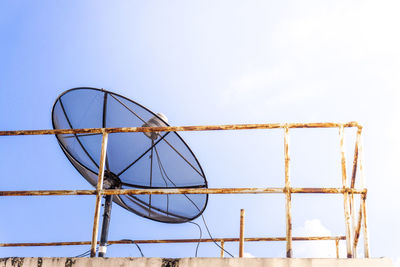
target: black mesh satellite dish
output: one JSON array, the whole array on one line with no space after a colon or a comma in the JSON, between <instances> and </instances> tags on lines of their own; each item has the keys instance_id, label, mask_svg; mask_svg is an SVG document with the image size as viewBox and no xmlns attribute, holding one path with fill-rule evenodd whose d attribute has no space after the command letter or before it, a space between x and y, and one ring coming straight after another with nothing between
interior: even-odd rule
<instances>
[{"instance_id":1,"label":"black mesh satellite dish","mask_svg":"<svg viewBox=\"0 0 400 267\"><path fill-rule=\"evenodd\" d=\"M135 133L113 133L109 135L108 141L104 180L104 188L136 189L141 188L207 188L207 182L202 168L191 150L179 135L175 132L145 133L137 132ZM61 94L54 104L52 112L53 129L103 128L124 127L168 126L166 117L162 114L156 114L145 107L125 97L102 89L81 87L68 90ZM179 195L119 195L106 197L106 207L113 201L122 207L143 217L166 223L183 223L194 219L201 215L207 205L208 195L204 194L183 194ZM102 134L60 134L56 136L62 149L70 161L89 183L96 187L98 177ZM103 221L103 232L104 228L104 216Z\"/></svg>"}]
</instances>

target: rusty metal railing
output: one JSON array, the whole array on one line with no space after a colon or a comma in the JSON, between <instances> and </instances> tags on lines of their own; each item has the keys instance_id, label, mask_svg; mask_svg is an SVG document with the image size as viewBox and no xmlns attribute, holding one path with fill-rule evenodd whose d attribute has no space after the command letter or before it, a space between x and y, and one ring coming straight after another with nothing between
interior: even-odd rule
<instances>
[{"instance_id":1,"label":"rusty metal railing","mask_svg":"<svg viewBox=\"0 0 400 267\"><path fill-rule=\"evenodd\" d=\"M362 159L362 126L355 122L347 123L301 123L271 124L246 124L202 126L140 127L71 129L40 130L0 131L0 136L21 135L44 135L90 133L98 133L103 135L98 178L97 190L47 190L25 191L0 191L0 196L41 196L64 195L96 195L94 221L91 241L39 243L0 243L0 247L23 246L49 246L72 245L91 245L91 257L96 256L96 251L100 212L101 196L106 195L117 195L130 194L134 195L171 194L261 194L278 193L285 194L286 226L286 237L278 237L245 238L243 234L244 218L244 210L241 216L240 238L215 238L214 240L221 243L222 249L225 242L239 242L239 257L243 256L243 248L244 242L257 241L286 241L286 257L292 257L292 241L321 240L335 240L336 250L336 256L339 257L339 240L346 240L347 258L357 257L356 252L361 230L363 228L364 250L364 257L368 258L370 254L369 250L366 205L367 190L364 181ZM237 130L246 129L284 129L285 188L212 188L202 189L198 188L172 189L103 189L104 165L107 149L108 134L112 133L127 132L155 132L188 131ZM341 160L342 188L293 188L290 184L290 166L289 131L293 128L338 128ZM327 237L292 237L291 196L296 193L344 194L344 208L345 236ZM352 174L349 186L347 177L344 138L344 128L357 127ZM199 242L199 239L180 239L159 240L109 241L108 244L153 243L180 243ZM360 196L360 206L358 212L358 219L356 219L355 196ZM361 188L354 188L358 171L359 169L361 184ZM212 242L212 239L201 239L200 242ZM223 256L223 248L220 255Z\"/></svg>"}]
</instances>

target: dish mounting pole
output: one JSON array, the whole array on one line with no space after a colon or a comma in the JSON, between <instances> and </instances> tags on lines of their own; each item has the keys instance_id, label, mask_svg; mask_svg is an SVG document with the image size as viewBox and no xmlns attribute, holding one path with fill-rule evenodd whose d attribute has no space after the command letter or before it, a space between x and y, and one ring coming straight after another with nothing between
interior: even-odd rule
<instances>
[{"instance_id":1,"label":"dish mounting pole","mask_svg":"<svg viewBox=\"0 0 400 267\"><path fill-rule=\"evenodd\" d=\"M92 235L91 250L90 256L95 258L96 254L97 239L98 233L98 227L100 215L101 200L102 196L101 194L103 189L104 171L105 164L106 154L108 139L108 133L103 132L102 140L102 144L100 160L98 177L98 181L96 189L96 202L94 218L93 231Z\"/></svg>"},{"instance_id":2,"label":"dish mounting pole","mask_svg":"<svg viewBox=\"0 0 400 267\"><path fill-rule=\"evenodd\" d=\"M103 212L103 216L102 229L101 233L99 251L98 256L101 257L105 257L106 252L107 248L108 234L109 226L111 215L112 205L113 195L106 195L105 198L105 202Z\"/></svg>"}]
</instances>

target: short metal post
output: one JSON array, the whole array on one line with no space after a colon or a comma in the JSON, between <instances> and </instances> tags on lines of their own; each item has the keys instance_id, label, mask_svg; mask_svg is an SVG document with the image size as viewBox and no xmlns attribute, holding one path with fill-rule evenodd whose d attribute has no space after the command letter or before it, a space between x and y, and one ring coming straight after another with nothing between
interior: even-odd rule
<instances>
[{"instance_id":1,"label":"short metal post","mask_svg":"<svg viewBox=\"0 0 400 267\"><path fill-rule=\"evenodd\" d=\"M220 257L223 258L224 258L224 240L221 240L221 252Z\"/></svg>"},{"instance_id":2,"label":"short metal post","mask_svg":"<svg viewBox=\"0 0 400 267\"><path fill-rule=\"evenodd\" d=\"M99 167L98 180L96 191L97 192L96 197L96 201L94 219L92 236L91 249L91 254L90 252L91 257L95 257L96 255L97 238L98 234L98 230L100 214L101 200L102 197L101 192L103 187L104 171L105 164L106 154L108 139L108 133L103 133L102 142L101 154Z\"/></svg>"},{"instance_id":3,"label":"short metal post","mask_svg":"<svg viewBox=\"0 0 400 267\"><path fill-rule=\"evenodd\" d=\"M336 250L336 258L339 259L339 240L337 239L335 240Z\"/></svg>"},{"instance_id":4,"label":"short metal post","mask_svg":"<svg viewBox=\"0 0 400 267\"><path fill-rule=\"evenodd\" d=\"M246 210L242 209L240 211L240 228L239 245L239 257L242 258L244 253L244 221L245 211Z\"/></svg>"}]
</instances>

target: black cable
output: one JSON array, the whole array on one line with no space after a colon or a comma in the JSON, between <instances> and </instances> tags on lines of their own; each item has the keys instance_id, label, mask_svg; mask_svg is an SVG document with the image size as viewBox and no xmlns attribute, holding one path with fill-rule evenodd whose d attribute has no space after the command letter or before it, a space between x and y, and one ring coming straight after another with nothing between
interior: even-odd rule
<instances>
[{"instance_id":1,"label":"black cable","mask_svg":"<svg viewBox=\"0 0 400 267\"><path fill-rule=\"evenodd\" d=\"M165 183L165 186L168 187L168 185L167 181L164 176L163 171L161 167L159 159L160 159L158 153L157 148L155 148L155 150L157 154L157 161L159 168L161 176ZM169 209L169 196L168 194L166 195L167 199L167 204L166 211L168 217L169 215L168 213Z\"/></svg>"},{"instance_id":2,"label":"black cable","mask_svg":"<svg viewBox=\"0 0 400 267\"><path fill-rule=\"evenodd\" d=\"M131 244L135 244L139 251L142 257L145 257L140 247L134 240L130 239L123 239L119 241L129 241L133 243Z\"/></svg>"},{"instance_id":3,"label":"black cable","mask_svg":"<svg viewBox=\"0 0 400 267\"><path fill-rule=\"evenodd\" d=\"M89 250L85 252L74 257L85 257L90 255L91 254L91 250ZM96 253L98 252L98 248L99 248L97 245L96 249ZM106 245L107 247L112 245L113 244L108 244Z\"/></svg>"},{"instance_id":4,"label":"black cable","mask_svg":"<svg viewBox=\"0 0 400 267\"><path fill-rule=\"evenodd\" d=\"M78 257L85 257L89 255L90 255L91 251L92 250L87 250L87 251L83 253L76 256L75 255L76 259ZM98 247L96 247L96 253L98 251Z\"/></svg>"},{"instance_id":5,"label":"black cable","mask_svg":"<svg viewBox=\"0 0 400 267\"><path fill-rule=\"evenodd\" d=\"M140 247L137 243L134 243L138 249L142 257L145 257Z\"/></svg>"},{"instance_id":6,"label":"black cable","mask_svg":"<svg viewBox=\"0 0 400 267\"><path fill-rule=\"evenodd\" d=\"M89 254L88 253L90 254L90 250L89 250L85 252L76 256L73 256L76 258L81 257L85 257Z\"/></svg>"},{"instance_id":7,"label":"black cable","mask_svg":"<svg viewBox=\"0 0 400 267\"><path fill-rule=\"evenodd\" d=\"M210 238L215 244L217 246L233 258L234 258L234 256L226 250L219 245L214 239L211 235L210 231L208 227L203 214L201 214L202 219L207 231Z\"/></svg>"},{"instance_id":8,"label":"black cable","mask_svg":"<svg viewBox=\"0 0 400 267\"><path fill-rule=\"evenodd\" d=\"M200 235L199 240L197 244L195 253L195 257L197 257L198 253L198 249L202 238L202 230L199 224L198 224L194 222L188 222L195 225L199 228Z\"/></svg>"},{"instance_id":9,"label":"black cable","mask_svg":"<svg viewBox=\"0 0 400 267\"><path fill-rule=\"evenodd\" d=\"M225 252L233 258L234 258L234 256L226 250L219 245L214 239L211 234L203 214L201 214L202 219L207 231L210 238L214 243L214 244ZM156 147L155 146L155 150L159 165L159 166L162 170L167 179L176 187L176 185L168 176L163 166L161 161ZM183 194L197 209L200 213L201 211L194 201L189 198L186 194Z\"/></svg>"}]
</instances>

